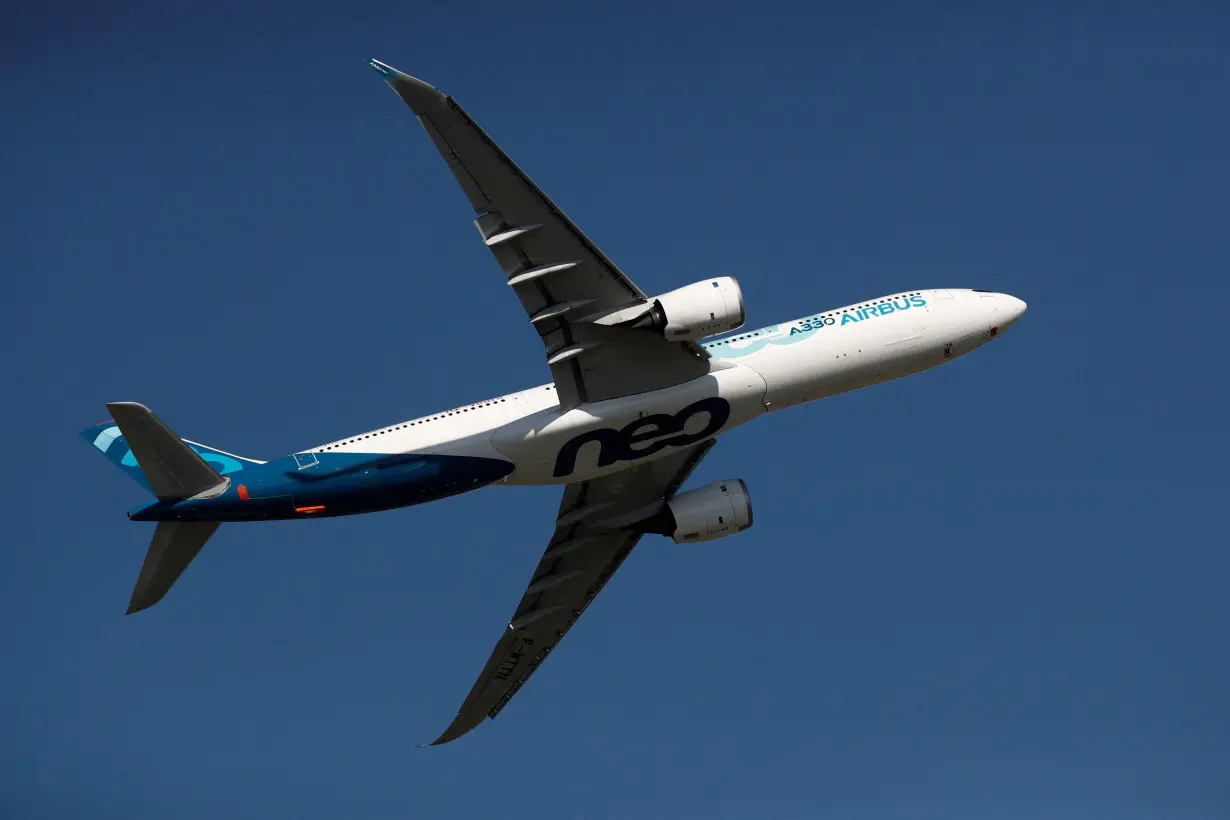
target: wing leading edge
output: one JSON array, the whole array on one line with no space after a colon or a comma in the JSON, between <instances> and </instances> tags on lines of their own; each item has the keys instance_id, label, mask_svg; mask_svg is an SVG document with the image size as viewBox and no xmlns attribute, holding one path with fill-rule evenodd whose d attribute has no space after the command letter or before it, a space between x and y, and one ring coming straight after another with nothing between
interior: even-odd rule
<instances>
[{"instance_id":1,"label":"wing leading edge","mask_svg":"<svg viewBox=\"0 0 1230 820\"><path fill-rule=\"evenodd\" d=\"M695 343L669 341L652 331L599 323L595 320L618 309L649 305L645 295L535 184L452 98L423 82L374 59L370 63L415 114L448 165L476 213L475 224L543 342L562 408L567 410L582 403L620 397L679 384L708 373L707 354Z\"/></svg>"},{"instance_id":2,"label":"wing leading edge","mask_svg":"<svg viewBox=\"0 0 1230 820\"><path fill-rule=\"evenodd\" d=\"M620 519L673 496L714 443L712 439L682 451L608 477L566 485L553 535L509 623L454 721L432 745L447 743L471 731L486 718L495 718L567 633L638 543L642 533L617 528Z\"/></svg>"}]
</instances>

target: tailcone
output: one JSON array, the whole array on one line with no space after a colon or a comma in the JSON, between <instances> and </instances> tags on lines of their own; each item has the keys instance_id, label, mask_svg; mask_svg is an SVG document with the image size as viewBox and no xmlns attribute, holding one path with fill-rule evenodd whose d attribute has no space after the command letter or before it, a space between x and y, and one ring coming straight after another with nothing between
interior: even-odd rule
<instances>
[{"instance_id":1,"label":"tailcone","mask_svg":"<svg viewBox=\"0 0 1230 820\"><path fill-rule=\"evenodd\" d=\"M183 516L176 514L174 508L178 501L174 500L160 500L156 499L134 508L127 513L129 519L133 521L164 521L177 520Z\"/></svg>"}]
</instances>

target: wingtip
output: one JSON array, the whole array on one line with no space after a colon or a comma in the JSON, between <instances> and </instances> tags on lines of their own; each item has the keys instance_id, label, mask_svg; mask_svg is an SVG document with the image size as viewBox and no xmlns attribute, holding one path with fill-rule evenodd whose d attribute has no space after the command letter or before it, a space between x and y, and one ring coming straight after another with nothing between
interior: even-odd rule
<instances>
[{"instance_id":1,"label":"wingtip","mask_svg":"<svg viewBox=\"0 0 1230 820\"><path fill-rule=\"evenodd\" d=\"M144 600L139 578L138 585L133 591L130 597L126 610L126 615L132 615L149 607L153 603Z\"/></svg>"},{"instance_id":2,"label":"wingtip","mask_svg":"<svg viewBox=\"0 0 1230 820\"><path fill-rule=\"evenodd\" d=\"M438 738L429 745L434 746L440 746L455 740L470 732L484 721L487 715L483 714L475 715L462 712Z\"/></svg>"},{"instance_id":3,"label":"wingtip","mask_svg":"<svg viewBox=\"0 0 1230 820\"><path fill-rule=\"evenodd\" d=\"M409 75L387 64L373 58L368 61L368 65L382 76L388 83L393 83L398 81L405 82L418 86L435 89L431 86L423 81Z\"/></svg>"},{"instance_id":4,"label":"wingtip","mask_svg":"<svg viewBox=\"0 0 1230 820\"><path fill-rule=\"evenodd\" d=\"M131 615L146 610L158 603L162 599L162 595L151 596L147 589L140 589L140 579L138 582L138 588L134 590L127 607L125 615Z\"/></svg>"},{"instance_id":5,"label":"wingtip","mask_svg":"<svg viewBox=\"0 0 1230 820\"><path fill-rule=\"evenodd\" d=\"M429 109L440 104L445 97L438 89L423 81L376 59L370 59L367 64L380 74L389 86L393 88L403 100L417 115Z\"/></svg>"}]
</instances>

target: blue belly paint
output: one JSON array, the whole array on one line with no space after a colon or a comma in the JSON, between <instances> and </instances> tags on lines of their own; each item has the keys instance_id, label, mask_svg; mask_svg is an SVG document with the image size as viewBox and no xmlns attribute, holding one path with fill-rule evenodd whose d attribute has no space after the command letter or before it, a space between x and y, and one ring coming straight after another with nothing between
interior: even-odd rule
<instances>
[{"instance_id":1,"label":"blue belly paint","mask_svg":"<svg viewBox=\"0 0 1230 820\"><path fill-rule=\"evenodd\" d=\"M514 463L501 459L447 455L344 453L315 453L317 461L303 468L293 455L263 464L246 464L242 472L232 475L232 484L216 498L153 502L130 512L131 519L148 521L179 520L237 521L282 519L302 517L304 508L322 508L309 513L314 517L357 514L423 503L478 488L502 479L515 469Z\"/></svg>"}]
</instances>

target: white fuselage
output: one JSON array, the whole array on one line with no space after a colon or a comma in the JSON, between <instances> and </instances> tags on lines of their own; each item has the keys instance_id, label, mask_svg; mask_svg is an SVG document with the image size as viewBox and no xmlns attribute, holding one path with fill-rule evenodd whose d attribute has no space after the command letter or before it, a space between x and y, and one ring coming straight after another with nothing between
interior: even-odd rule
<instances>
[{"instance_id":1,"label":"white fuselage","mask_svg":"<svg viewBox=\"0 0 1230 820\"><path fill-rule=\"evenodd\" d=\"M709 374L666 389L590 403L562 412L551 384L427 416L317 447L308 452L459 455L503 459L516 465L503 482L514 484L554 484L581 481L612 473L725 432L764 413L920 372L973 350L1001 333L1025 311L1025 303L1005 294L965 290L927 290L904 293L817 314L795 321L731 335L702 344L711 356Z\"/></svg>"}]
</instances>

